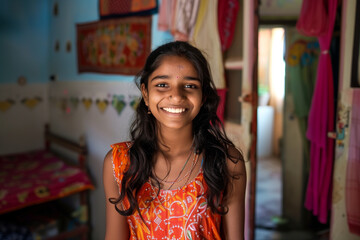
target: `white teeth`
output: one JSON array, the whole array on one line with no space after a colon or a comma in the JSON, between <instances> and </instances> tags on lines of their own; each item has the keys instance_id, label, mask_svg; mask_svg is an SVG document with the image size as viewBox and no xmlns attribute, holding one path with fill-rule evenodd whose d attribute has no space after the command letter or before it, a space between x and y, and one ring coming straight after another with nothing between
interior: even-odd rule
<instances>
[{"instance_id":1,"label":"white teeth","mask_svg":"<svg viewBox=\"0 0 360 240\"><path fill-rule=\"evenodd\" d=\"M187 109L183 108L162 108L166 111L172 113L181 113L185 111Z\"/></svg>"}]
</instances>

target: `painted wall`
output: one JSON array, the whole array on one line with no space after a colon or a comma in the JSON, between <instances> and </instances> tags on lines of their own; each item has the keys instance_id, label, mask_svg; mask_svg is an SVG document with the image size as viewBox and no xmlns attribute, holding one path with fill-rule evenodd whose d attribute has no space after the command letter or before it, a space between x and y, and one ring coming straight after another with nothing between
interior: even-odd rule
<instances>
[{"instance_id":1,"label":"painted wall","mask_svg":"<svg viewBox=\"0 0 360 240\"><path fill-rule=\"evenodd\" d=\"M27 77L28 83L42 83L46 82L48 74L49 28L49 13L48 9L49 3L47 0L34 0L30 1L18 0L3 0L0 4L0 47L1 51L0 60L0 83L12 83L16 82L19 76Z\"/></svg>"},{"instance_id":2,"label":"painted wall","mask_svg":"<svg viewBox=\"0 0 360 240\"><path fill-rule=\"evenodd\" d=\"M48 62L49 40L49 15L48 8L49 4L47 0L35 0L31 1L17 0L7 0L1 1L0 8L0 101L2 107L0 111L0 154L26 151L43 147L43 128L48 116L47 105L47 82L49 66ZM22 85L18 85L17 83L19 76L26 80L26 84Z\"/></svg>"},{"instance_id":3,"label":"painted wall","mask_svg":"<svg viewBox=\"0 0 360 240\"><path fill-rule=\"evenodd\" d=\"M348 159L349 139L351 128L351 122L349 116L351 116L352 104L352 98L355 91L359 94L360 89L356 89L350 88L351 72L354 32L356 0L342 0L342 14L341 37L340 73L339 95L337 119L337 129L338 133L343 130L345 131L344 139L337 139L336 144L336 150L334 166L333 181L332 206L331 226L330 239L335 240L340 240L344 239L349 240L356 240L360 239L360 236L350 233L348 228L346 208L346 172ZM343 122L344 124L345 128L339 128ZM347 127L345 126L349 123Z\"/></svg>"}]
</instances>

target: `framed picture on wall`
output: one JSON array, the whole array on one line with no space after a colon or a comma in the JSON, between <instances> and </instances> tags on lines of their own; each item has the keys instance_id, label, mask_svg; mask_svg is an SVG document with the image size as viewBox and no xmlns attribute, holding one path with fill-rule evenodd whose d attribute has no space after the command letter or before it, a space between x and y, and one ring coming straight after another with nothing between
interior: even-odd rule
<instances>
[{"instance_id":1,"label":"framed picture on wall","mask_svg":"<svg viewBox=\"0 0 360 240\"><path fill-rule=\"evenodd\" d=\"M360 23L359 25L360 19L360 3L358 0L356 4L355 24L353 48L352 66L351 79L351 87L356 88L360 88L360 60L359 62L360 54Z\"/></svg>"}]
</instances>

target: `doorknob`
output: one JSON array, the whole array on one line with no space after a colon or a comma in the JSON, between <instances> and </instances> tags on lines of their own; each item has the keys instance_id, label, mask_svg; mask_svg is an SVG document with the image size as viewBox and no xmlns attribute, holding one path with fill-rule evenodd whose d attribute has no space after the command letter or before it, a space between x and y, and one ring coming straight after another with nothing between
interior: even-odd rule
<instances>
[{"instance_id":1,"label":"doorknob","mask_svg":"<svg viewBox=\"0 0 360 240\"><path fill-rule=\"evenodd\" d=\"M251 103L253 100L252 94L246 94L244 95L239 97L238 100L240 102L244 102Z\"/></svg>"}]
</instances>

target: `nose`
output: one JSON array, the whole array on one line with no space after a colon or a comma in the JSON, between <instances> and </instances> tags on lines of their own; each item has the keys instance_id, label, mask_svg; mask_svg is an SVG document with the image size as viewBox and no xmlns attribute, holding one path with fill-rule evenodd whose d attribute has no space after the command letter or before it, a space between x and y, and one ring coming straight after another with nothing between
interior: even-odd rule
<instances>
[{"instance_id":1,"label":"nose","mask_svg":"<svg viewBox=\"0 0 360 240\"><path fill-rule=\"evenodd\" d=\"M170 93L169 98L171 100L180 102L181 101L184 99L184 91L181 87L177 87L177 86L173 88Z\"/></svg>"}]
</instances>

